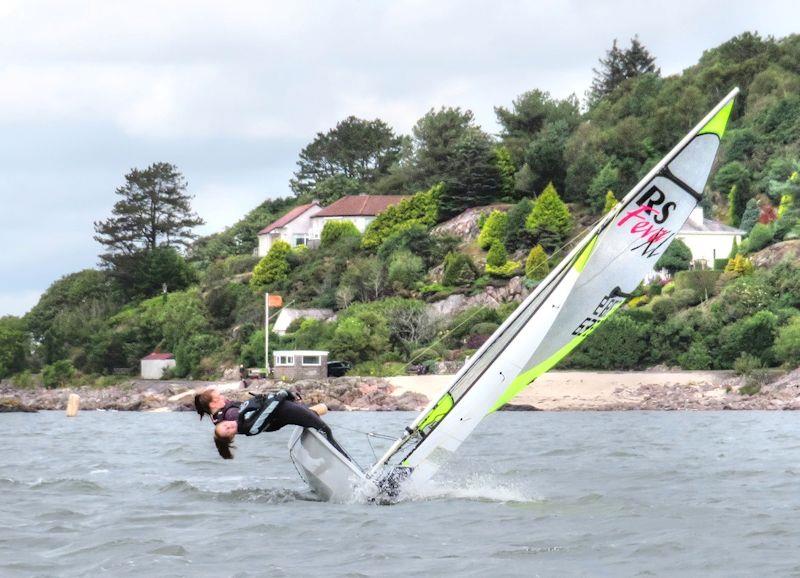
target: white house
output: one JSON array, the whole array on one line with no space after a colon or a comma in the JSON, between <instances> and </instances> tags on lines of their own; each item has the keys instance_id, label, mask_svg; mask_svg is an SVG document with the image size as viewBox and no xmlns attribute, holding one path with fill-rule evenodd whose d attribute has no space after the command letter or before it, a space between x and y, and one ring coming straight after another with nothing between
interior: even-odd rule
<instances>
[{"instance_id":1,"label":"white house","mask_svg":"<svg viewBox=\"0 0 800 578\"><path fill-rule=\"evenodd\" d=\"M292 209L283 216L267 226L258 233L258 256L262 257L267 254L274 241L279 239L285 241L292 247L307 244L309 238L308 234L311 226L310 218L321 211L322 207L316 201L309 204L301 205Z\"/></svg>"},{"instance_id":2,"label":"white house","mask_svg":"<svg viewBox=\"0 0 800 578\"><path fill-rule=\"evenodd\" d=\"M293 321L304 318L312 318L322 321L326 321L335 317L333 309L295 309L286 307L281 310L276 319L273 326L273 331L278 335L285 335L286 331Z\"/></svg>"},{"instance_id":3,"label":"white house","mask_svg":"<svg viewBox=\"0 0 800 578\"><path fill-rule=\"evenodd\" d=\"M676 237L684 242L691 251L693 262L701 264L709 268L714 268L714 259L723 259L729 257L734 241L739 244L746 232L723 224L716 221L704 218L703 208L698 206L693 210L685 224Z\"/></svg>"},{"instance_id":4,"label":"white house","mask_svg":"<svg viewBox=\"0 0 800 578\"><path fill-rule=\"evenodd\" d=\"M303 379L325 378L327 374L328 351L300 350L282 350L273 352L273 376L277 379L286 379L290 380Z\"/></svg>"},{"instance_id":5,"label":"white house","mask_svg":"<svg viewBox=\"0 0 800 578\"><path fill-rule=\"evenodd\" d=\"M339 221L350 220L362 234L379 213L409 197L398 195L362 195L345 196L319 211L310 218L311 226L308 239L319 240L325 223L329 221Z\"/></svg>"},{"instance_id":6,"label":"white house","mask_svg":"<svg viewBox=\"0 0 800 578\"><path fill-rule=\"evenodd\" d=\"M173 353L160 353L154 352L141 359L141 378L157 380L162 378L164 373L167 369L174 368L176 364Z\"/></svg>"}]
</instances>

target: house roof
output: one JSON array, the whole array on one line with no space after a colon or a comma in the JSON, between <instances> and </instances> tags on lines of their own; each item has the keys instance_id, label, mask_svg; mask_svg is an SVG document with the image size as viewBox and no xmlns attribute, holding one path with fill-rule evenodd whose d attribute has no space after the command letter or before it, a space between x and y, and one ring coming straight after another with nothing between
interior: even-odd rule
<instances>
[{"instance_id":1,"label":"house roof","mask_svg":"<svg viewBox=\"0 0 800 578\"><path fill-rule=\"evenodd\" d=\"M149 360L169 360L174 359L174 355L170 353L160 353L154 352L142 358L142 361Z\"/></svg>"},{"instance_id":2,"label":"house roof","mask_svg":"<svg viewBox=\"0 0 800 578\"><path fill-rule=\"evenodd\" d=\"M734 228L714 220L703 218L702 220L702 224L690 218L686 222L679 232L683 234L688 233L721 233L733 235L746 235L746 232L740 229Z\"/></svg>"},{"instance_id":3,"label":"house roof","mask_svg":"<svg viewBox=\"0 0 800 578\"><path fill-rule=\"evenodd\" d=\"M396 204L409 197L400 195L370 195L362 194L360 195L352 195L343 197L312 216L312 218L323 217L366 216L375 216L390 206Z\"/></svg>"},{"instance_id":4,"label":"house roof","mask_svg":"<svg viewBox=\"0 0 800 578\"><path fill-rule=\"evenodd\" d=\"M295 207L289 211L284 215L275 221L268 225L257 234L261 235L266 234L276 229L281 228L301 215L317 203L310 203Z\"/></svg>"},{"instance_id":5,"label":"house roof","mask_svg":"<svg viewBox=\"0 0 800 578\"><path fill-rule=\"evenodd\" d=\"M286 356L290 355L305 356L321 356L330 354L328 351L314 350L277 350L273 352L273 356Z\"/></svg>"}]
</instances>

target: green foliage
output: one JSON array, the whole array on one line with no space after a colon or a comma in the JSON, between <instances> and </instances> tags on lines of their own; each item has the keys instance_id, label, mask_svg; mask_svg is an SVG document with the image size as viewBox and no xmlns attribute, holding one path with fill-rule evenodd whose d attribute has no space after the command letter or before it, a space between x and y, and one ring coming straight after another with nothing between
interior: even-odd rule
<instances>
[{"instance_id":1,"label":"green foliage","mask_svg":"<svg viewBox=\"0 0 800 578\"><path fill-rule=\"evenodd\" d=\"M401 362L364 361L356 364L350 372L350 374L357 376L389 377L407 374L406 364Z\"/></svg>"},{"instance_id":2,"label":"green foliage","mask_svg":"<svg viewBox=\"0 0 800 578\"><path fill-rule=\"evenodd\" d=\"M647 324L633 319L628 312L624 311L613 315L606 320L573 351L568 358L568 365L596 369L621 369L625 370L639 368L648 363L649 355L647 336L649 329Z\"/></svg>"},{"instance_id":3,"label":"green foliage","mask_svg":"<svg viewBox=\"0 0 800 578\"><path fill-rule=\"evenodd\" d=\"M688 290L692 292L696 303L707 300L717 294L717 286L721 273L720 271L708 270L679 271L675 276L675 286L677 290Z\"/></svg>"},{"instance_id":4,"label":"green foliage","mask_svg":"<svg viewBox=\"0 0 800 578\"><path fill-rule=\"evenodd\" d=\"M457 252L451 252L445 258L443 270L442 283L447 286L462 286L467 285L473 281L478 277L478 270L471 258L467 255Z\"/></svg>"},{"instance_id":5,"label":"green foliage","mask_svg":"<svg viewBox=\"0 0 800 578\"><path fill-rule=\"evenodd\" d=\"M491 138L476 129L466 133L453 149L452 164L444 180L445 186L441 193L439 209L439 220L445 220L451 218L472 207L487 205L502 197L504 185L503 177L496 163Z\"/></svg>"},{"instance_id":6,"label":"green foliage","mask_svg":"<svg viewBox=\"0 0 800 578\"><path fill-rule=\"evenodd\" d=\"M620 182L619 170L615 166L613 161L609 161L593 179L587 191L588 198L588 202L596 213L603 209L603 213L607 212L604 208L609 203L608 194L611 193L611 198L616 202L611 191L619 188Z\"/></svg>"},{"instance_id":7,"label":"green foliage","mask_svg":"<svg viewBox=\"0 0 800 578\"><path fill-rule=\"evenodd\" d=\"M752 375L757 370L763 368L763 363L758 357L748 353L744 352L737 357L733 364L733 368L736 374L745 377Z\"/></svg>"},{"instance_id":8,"label":"green foliage","mask_svg":"<svg viewBox=\"0 0 800 578\"><path fill-rule=\"evenodd\" d=\"M487 266L498 267L502 267L508 260L507 252L502 242L495 240L492 244L487 256L486 262Z\"/></svg>"},{"instance_id":9,"label":"green foliage","mask_svg":"<svg viewBox=\"0 0 800 578\"><path fill-rule=\"evenodd\" d=\"M334 245L344 238L360 239L361 235L358 229L352 221L346 220L329 220L324 225L320 237L320 245L324 247L329 247Z\"/></svg>"},{"instance_id":10,"label":"green foliage","mask_svg":"<svg viewBox=\"0 0 800 578\"><path fill-rule=\"evenodd\" d=\"M497 210L493 210L481 227L480 233L478 239L478 245L483 249L489 249L495 241L503 242L507 234L508 216L505 212Z\"/></svg>"},{"instance_id":11,"label":"green foliage","mask_svg":"<svg viewBox=\"0 0 800 578\"><path fill-rule=\"evenodd\" d=\"M774 345L774 352L777 360L784 363L790 367L795 367L800 366L800 315L791 319L788 324L780 329Z\"/></svg>"},{"instance_id":12,"label":"green foliage","mask_svg":"<svg viewBox=\"0 0 800 578\"><path fill-rule=\"evenodd\" d=\"M290 268L288 258L291 252L291 248L288 243L281 240L275 240L268 252L255 267L253 271L253 275L250 281L251 288L255 291L263 292L265 290L273 288L279 283L287 279Z\"/></svg>"},{"instance_id":13,"label":"green foliage","mask_svg":"<svg viewBox=\"0 0 800 578\"><path fill-rule=\"evenodd\" d=\"M572 229L572 218L566 205L560 198L555 188L551 182L539 197L526 221L526 227L545 249L556 249L567 237Z\"/></svg>"},{"instance_id":14,"label":"green foliage","mask_svg":"<svg viewBox=\"0 0 800 578\"><path fill-rule=\"evenodd\" d=\"M694 341L686 352L682 353L677 356L677 360L681 368L687 370L704 370L711 369L713 363L713 359L710 354L707 346L701 341Z\"/></svg>"},{"instance_id":15,"label":"green foliage","mask_svg":"<svg viewBox=\"0 0 800 578\"><path fill-rule=\"evenodd\" d=\"M525 265L525 273L527 278L539 281L548 275L549 271L548 257L541 245L537 245L532 248L527 258Z\"/></svg>"},{"instance_id":16,"label":"green foliage","mask_svg":"<svg viewBox=\"0 0 800 578\"><path fill-rule=\"evenodd\" d=\"M594 74L591 89L586 95L590 106L594 106L603 98L610 94L625 81L644 74L659 74L659 70L655 65L655 57L651 55L644 45L639 40L635 35L631 40L630 48L622 49L617 46L617 40L615 39L611 48L606 53L605 58L600 59L600 70L593 69Z\"/></svg>"},{"instance_id":17,"label":"green foliage","mask_svg":"<svg viewBox=\"0 0 800 578\"><path fill-rule=\"evenodd\" d=\"M365 232L361 245L366 249L374 249L380 246L382 242L392 235L416 225L420 225L429 228L437 222L440 200L444 185L438 184L425 191L417 193L411 197L403 200L399 203L391 206L381 213L370 223Z\"/></svg>"},{"instance_id":18,"label":"green foliage","mask_svg":"<svg viewBox=\"0 0 800 578\"><path fill-rule=\"evenodd\" d=\"M173 247L159 247L152 250L144 251L128 257L118 259L117 264L125 262L125 274L119 268L114 275L124 287L128 295L136 297L148 297L161 293L165 285L169 291L179 291L187 288L196 281L195 273L182 256Z\"/></svg>"},{"instance_id":19,"label":"green foliage","mask_svg":"<svg viewBox=\"0 0 800 578\"><path fill-rule=\"evenodd\" d=\"M48 365L44 366L42 370L42 377L45 387L50 388L63 387L75 376L75 369L70 360L60 360Z\"/></svg>"},{"instance_id":20,"label":"green foliage","mask_svg":"<svg viewBox=\"0 0 800 578\"><path fill-rule=\"evenodd\" d=\"M383 262L376 257L359 257L350 261L349 265L342 276L337 295L337 301L340 308L347 308L354 300L367 301L375 300L381 297L386 286L386 273Z\"/></svg>"},{"instance_id":21,"label":"green foliage","mask_svg":"<svg viewBox=\"0 0 800 578\"><path fill-rule=\"evenodd\" d=\"M240 363L247 367L256 367L263 368L266 366L265 361L265 333L263 329L259 329L251 334L241 350L240 357ZM273 338L271 333L270 338L270 351L272 351Z\"/></svg>"},{"instance_id":22,"label":"green foliage","mask_svg":"<svg viewBox=\"0 0 800 578\"><path fill-rule=\"evenodd\" d=\"M532 237L530 233L526 228L526 221L533 208L534 204L530 199L524 198L510 208L507 214L507 221L505 238L503 240L507 249L513 251L526 248L532 245Z\"/></svg>"},{"instance_id":23,"label":"green foliage","mask_svg":"<svg viewBox=\"0 0 800 578\"><path fill-rule=\"evenodd\" d=\"M772 359L771 350L777 331L777 317L771 311L759 311L751 316L742 318L722 328L719 335L719 346L718 353L722 364L731 364L742 353L748 353L768 362Z\"/></svg>"},{"instance_id":24,"label":"green foliage","mask_svg":"<svg viewBox=\"0 0 800 578\"><path fill-rule=\"evenodd\" d=\"M507 261L502 265L492 265L487 262L486 268L485 269L486 273L492 277L501 278L508 278L513 277L519 274L521 269L521 264L516 261Z\"/></svg>"},{"instance_id":25,"label":"green foliage","mask_svg":"<svg viewBox=\"0 0 800 578\"><path fill-rule=\"evenodd\" d=\"M0 317L0 378L4 378L21 371L25 368L27 359L30 354L32 346L30 336L23 320L12 316Z\"/></svg>"},{"instance_id":26,"label":"green foliage","mask_svg":"<svg viewBox=\"0 0 800 578\"><path fill-rule=\"evenodd\" d=\"M679 239L675 239L658 259L655 265L654 269L666 269L669 273L673 275L678 271L684 271L688 269L692 260L692 256L691 251L685 243Z\"/></svg>"},{"instance_id":27,"label":"green foliage","mask_svg":"<svg viewBox=\"0 0 800 578\"><path fill-rule=\"evenodd\" d=\"M392 129L384 122L379 119L369 121L350 116L325 133L318 133L313 141L303 148L297 163L298 167L290 184L293 191L299 196L310 192L332 177L341 176L358 182L369 183L388 173L390 167L399 159L404 143L404 139L395 135Z\"/></svg>"},{"instance_id":28,"label":"green foliage","mask_svg":"<svg viewBox=\"0 0 800 578\"><path fill-rule=\"evenodd\" d=\"M313 197L323 205L328 205L345 196L364 194L364 186L359 180L340 174L336 174L315 183L311 193Z\"/></svg>"},{"instance_id":29,"label":"green foliage","mask_svg":"<svg viewBox=\"0 0 800 578\"><path fill-rule=\"evenodd\" d=\"M480 130L473 123L473 114L470 110L463 111L457 107L443 107L438 110L432 109L417 121L412 130L413 146L413 153L408 161L411 185L421 188L429 187L437 183L446 181L454 172L456 148L470 133ZM487 160L494 161L492 155L487 155Z\"/></svg>"},{"instance_id":30,"label":"green foliage","mask_svg":"<svg viewBox=\"0 0 800 578\"><path fill-rule=\"evenodd\" d=\"M505 146L499 146L494 148L494 160L500 174L501 182L501 187L500 191L503 196L510 199L514 197L515 193L515 176L516 170L509 151Z\"/></svg>"},{"instance_id":31,"label":"green foliage","mask_svg":"<svg viewBox=\"0 0 800 578\"><path fill-rule=\"evenodd\" d=\"M774 231L771 226L758 223L752 228L747 238L747 249L750 253L759 251L771 243L774 237Z\"/></svg>"},{"instance_id":32,"label":"green foliage","mask_svg":"<svg viewBox=\"0 0 800 578\"><path fill-rule=\"evenodd\" d=\"M189 376L193 379L197 379L203 376L203 368L200 363L204 358L211 355L221 347L221 341L217 336L209 334L194 334L187 337L181 341L175 351L176 364L174 374L179 377L185 377Z\"/></svg>"},{"instance_id":33,"label":"green foliage","mask_svg":"<svg viewBox=\"0 0 800 578\"><path fill-rule=\"evenodd\" d=\"M739 225L739 228L743 230L748 234L758 221L760 213L760 208L757 199L752 198L748 200Z\"/></svg>"},{"instance_id":34,"label":"green foliage","mask_svg":"<svg viewBox=\"0 0 800 578\"><path fill-rule=\"evenodd\" d=\"M618 202L612 190L607 190L604 199L603 214L610 212L613 208L617 206Z\"/></svg>"},{"instance_id":35,"label":"green foliage","mask_svg":"<svg viewBox=\"0 0 800 578\"><path fill-rule=\"evenodd\" d=\"M429 234L427 226L417 223L406 227L402 227L392 233L383 241L378 249L378 257L385 261L390 260L391 255L399 251L409 251L422 258L426 267L431 267L441 262L445 255L461 242L457 237L433 235Z\"/></svg>"},{"instance_id":36,"label":"green foliage","mask_svg":"<svg viewBox=\"0 0 800 578\"><path fill-rule=\"evenodd\" d=\"M376 357L389 349L389 333L384 318L372 311L364 311L344 318L338 322L331 346L331 355L338 360L343 360L355 364Z\"/></svg>"},{"instance_id":37,"label":"green foliage","mask_svg":"<svg viewBox=\"0 0 800 578\"><path fill-rule=\"evenodd\" d=\"M395 290L407 290L413 288L417 282L421 281L425 274L424 263L422 258L406 250L402 250L393 254L388 269L388 281Z\"/></svg>"}]
</instances>

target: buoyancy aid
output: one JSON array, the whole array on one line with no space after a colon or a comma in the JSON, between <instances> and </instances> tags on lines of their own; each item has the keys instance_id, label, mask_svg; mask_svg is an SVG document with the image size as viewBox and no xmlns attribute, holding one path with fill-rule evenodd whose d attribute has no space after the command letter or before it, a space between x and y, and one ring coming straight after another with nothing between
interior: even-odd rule
<instances>
[{"instance_id":1,"label":"buoyancy aid","mask_svg":"<svg viewBox=\"0 0 800 578\"><path fill-rule=\"evenodd\" d=\"M255 395L250 399L241 404L237 420L237 429L239 434L243 434L249 436L256 435L264 431L268 427L271 416L281 402L287 399L292 400L296 399L294 395L285 390L281 390L275 393Z\"/></svg>"},{"instance_id":2,"label":"buoyancy aid","mask_svg":"<svg viewBox=\"0 0 800 578\"><path fill-rule=\"evenodd\" d=\"M230 420L236 420L241 402L235 401L227 401L223 408L213 413L211 416L212 421L215 425L223 421Z\"/></svg>"}]
</instances>

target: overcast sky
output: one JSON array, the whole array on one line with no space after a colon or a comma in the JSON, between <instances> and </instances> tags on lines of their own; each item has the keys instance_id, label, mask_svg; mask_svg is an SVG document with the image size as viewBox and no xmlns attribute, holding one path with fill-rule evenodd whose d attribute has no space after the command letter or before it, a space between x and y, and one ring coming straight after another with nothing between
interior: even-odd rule
<instances>
[{"instance_id":1,"label":"overcast sky","mask_svg":"<svg viewBox=\"0 0 800 578\"><path fill-rule=\"evenodd\" d=\"M493 105L509 105L515 96L536 87L557 96L582 95L591 82L592 69L615 37L625 42L637 32L666 75L693 65L704 51L748 29L781 37L799 30L800 10L793 1L660 2L630 1L457 1L453 0L353 1L185 1L88 2L0 0L0 315L25 313L53 281L71 272L96 265L99 248L93 240L93 221L107 218L126 171L158 161L174 162L187 178L196 209L207 222L201 233L222 230L266 198L286 195L299 150L315 136L348 115L383 119L404 133L430 108L445 105L469 108L485 130L497 131Z\"/></svg>"}]
</instances>

